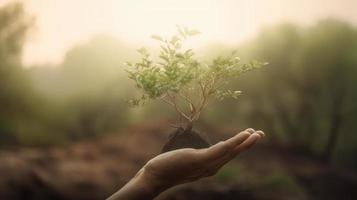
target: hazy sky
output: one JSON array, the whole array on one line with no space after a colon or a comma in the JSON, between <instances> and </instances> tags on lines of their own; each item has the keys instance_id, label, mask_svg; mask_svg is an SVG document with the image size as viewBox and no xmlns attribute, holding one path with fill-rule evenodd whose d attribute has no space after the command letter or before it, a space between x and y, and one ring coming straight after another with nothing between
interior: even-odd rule
<instances>
[{"instance_id":1,"label":"hazy sky","mask_svg":"<svg viewBox=\"0 0 357 200\"><path fill-rule=\"evenodd\" d=\"M36 18L36 25L25 47L23 60L26 65L50 63L57 63L61 62L66 51L77 44L85 42L97 34L109 34L131 43L142 44L150 44L149 39L150 35L155 34L167 35L175 31L175 24L196 28L203 33L197 39L196 45L206 44L210 42L235 43L253 36L263 26L289 21L301 24L311 24L322 18L333 17L357 24L357 0L22 0L24 3L27 11ZM14 0L0 0L0 5L8 2L19 1Z\"/></svg>"}]
</instances>

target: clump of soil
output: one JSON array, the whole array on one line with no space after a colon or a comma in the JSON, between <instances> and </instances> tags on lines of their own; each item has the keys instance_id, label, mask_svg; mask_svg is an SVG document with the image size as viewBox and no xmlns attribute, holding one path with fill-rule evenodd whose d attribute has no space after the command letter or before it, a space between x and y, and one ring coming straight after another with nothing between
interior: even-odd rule
<instances>
[{"instance_id":1,"label":"clump of soil","mask_svg":"<svg viewBox=\"0 0 357 200\"><path fill-rule=\"evenodd\" d=\"M175 131L171 133L168 140L162 149L162 153L178 149L185 148L190 148L199 149L206 148L212 145L203 137L202 138L202 134L197 131L192 129L192 126L189 126L185 128L180 127L175 130Z\"/></svg>"}]
</instances>

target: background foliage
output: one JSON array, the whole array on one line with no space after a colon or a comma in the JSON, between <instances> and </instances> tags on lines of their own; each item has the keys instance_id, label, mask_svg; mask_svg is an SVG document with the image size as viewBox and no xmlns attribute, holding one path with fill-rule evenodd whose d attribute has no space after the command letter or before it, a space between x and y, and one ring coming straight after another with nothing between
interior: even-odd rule
<instances>
[{"instance_id":1,"label":"background foliage","mask_svg":"<svg viewBox=\"0 0 357 200\"><path fill-rule=\"evenodd\" d=\"M284 24L263 29L257 37L243 44L229 47L221 47L213 46L198 50L205 53L207 59L217 55L228 56L231 49L237 49L237 55L248 60L253 58L270 62L269 67L240 77L238 81L230 83L229 87L244 91L244 95L237 101L229 99L223 103L213 104L203 115L202 123L207 123L217 127L234 127L238 128L253 127L260 128L269 133L270 142L282 145L296 146L298 150L312 156L344 166L356 169L357 163L355 156L357 149L356 121L357 117L357 70L357 28L344 22L328 19L309 27L300 27L293 24ZM125 102L130 96L137 95L124 71L123 62L136 60L135 47L117 39L106 36L98 36L86 44L75 47L68 52L62 64L50 67L37 66L25 69L21 65L21 52L27 33L30 29L33 20L23 12L21 5L11 4L0 9L0 142L2 146L21 145L43 145L62 144L71 141L116 132L129 123L149 118L153 119L166 118L169 111L162 112L162 105L149 104L147 108L136 110L129 109Z\"/></svg>"}]
</instances>

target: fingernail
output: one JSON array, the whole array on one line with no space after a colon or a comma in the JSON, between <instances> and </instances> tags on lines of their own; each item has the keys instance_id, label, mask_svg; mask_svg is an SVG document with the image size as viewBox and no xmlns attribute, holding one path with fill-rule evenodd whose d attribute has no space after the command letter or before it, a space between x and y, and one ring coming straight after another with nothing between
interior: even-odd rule
<instances>
[{"instance_id":1,"label":"fingernail","mask_svg":"<svg viewBox=\"0 0 357 200\"><path fill-rule=\"evenodd\" d=\"M265 133L263 131L259 130L255 132L261 136L261 137L265 137Z\"/></svg>"},{"instance_id":2,"label":"fingernail","mask_svg":"<svg viewBox=\"0 0 357 200\"><path fill-rule=\"evenodd\" d=\"M244 130L251 134L255 132L256 131L252 128L247 128L249 129Z\"/></svg>"}]
</instances>

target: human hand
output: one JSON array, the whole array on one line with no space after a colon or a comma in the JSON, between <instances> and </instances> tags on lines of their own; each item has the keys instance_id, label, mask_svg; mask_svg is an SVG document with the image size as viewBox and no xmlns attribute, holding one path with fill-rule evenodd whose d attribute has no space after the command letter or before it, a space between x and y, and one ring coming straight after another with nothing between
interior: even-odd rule
<instances>
[{"instance_id":1,"label":"human hand","mask_svg":"<svg viewBox=\"0 0 357 200\"><path fill-rule=\"evenodd\" d=\"M143 176L150 180L150 182L157 182L157 184L167 188L178 184L195 181L201 178L214 175L220 168L240 153L248 149L256 143L265 134L261 131L256 131L250 128L225 141L220 142L208 148L202 149L194 149L188 148L171 151L157 156L149 161L143 168Z\"/></svg>"},{"instance_id":2,"label":"human hand","mask_svg":"<svg viewBox=\"0 0 357 200\"><path fill-rule=\"evenodd\" d=\"M159 155L150 160L137 174L131 181L114 196L120 197L124 196L127 198L112 198L115 199L150 199L156 196L165 190L176 185L193 181L216 174L219 169L239 154L253 146L256 142L264 136L263 132L249 128L243 131L231 138L204 149L194 149L188 148L170 151Z\"/></svg>"}]
</instances>

